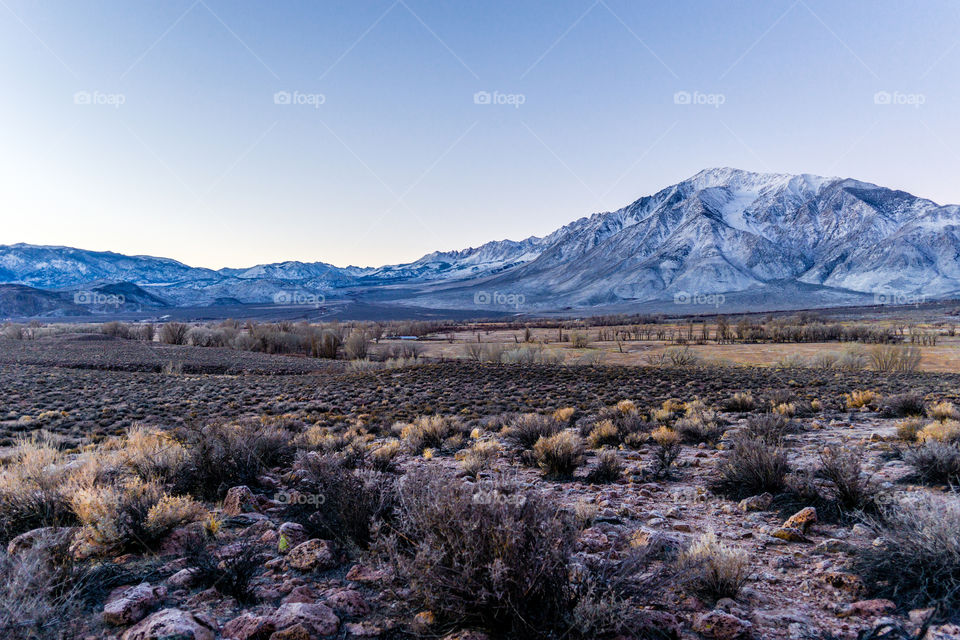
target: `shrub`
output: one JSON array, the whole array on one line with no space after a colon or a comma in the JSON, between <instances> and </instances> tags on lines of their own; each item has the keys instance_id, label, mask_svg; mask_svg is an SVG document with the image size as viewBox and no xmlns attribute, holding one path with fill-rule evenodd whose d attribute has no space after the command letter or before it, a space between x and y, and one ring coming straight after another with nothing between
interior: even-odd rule
<instances>
[{"instance_id":1,"label":"shrub","mask_svg":"<svg viewBox=\"0 0 960 640\"><path fill-rule=\"evenodd\" d=\"M535 444L533 448L535 460L546 476L559 479L572 477L577 468L583 463L583 443L581 438L574 433L568 431L564 431L548 437L541 437Z\"/></svg>"},{"instance_id":2,"label":"shrub","mask_svg":"<svg viewBox=\"0 0 960 640\"><path fill-rule=\"evenodd\" d=\"M682 347L669 347L665 350L664 355L666 362L673 366L694 366L700 364L701 360L699 356L687 345Z\"/></svg>"},{"instance_id":3,"label":"shrub","mask_svg":"<svg viewBox=\"0 0 960 640\"><path fill-rule=\"evenodd\" d=\"M917 434L917 439L923 442L931 440L942 442L960 442L960 421L952 420L947 420L942 422L933 422L923 427Z\"/></svg>"},{"instance_id":4,"label":"shrub","mask_svg":"<svg viewBox=\"0 0 960 640\"><path fill-rule=\"evenodd\" d=\"M720 492L735 498L742 498L767 492L775 494L783 490L786 476L790 469L784 452L779 448L768 443L761 439L742 435L734 440L733 447L725 461L721 465L717 487Z\"/></svg>"},{"instance_id":5,"label":"shrub","mask_svg":"<svg viewBox=\"0 0 960 640\"><path fill-rule=\"evenodd\" d=\"M651 432L651 437L655 445L653 455L654 457L653 474L658 477L669 477L671 468L682 449L681 440L680 435L675 431L666 427L661 427Z\"/></svg>"},{"instance_id":6,"label":"shrub","mask_svg":"<svg viewBox=\"0 0 960 640\"><path fill-rule=\"evenodd\" d=\"M612 420L607 419L599 422L590 432L588 436L588 441L591 448L601 448L605 446L616 446L620 444L621 438L618 428L614 424Z\"/></svg>"},{"instance_id":7,"label":"shrub","mask_svg":"<svg viewBox=\"0 0 960 640\"><path fill-rule=\"evenodd\" d=\"M879 506L879 486L869 477L865 477L862 468L864 454L862 450L847 448L828 448L819 455L820 465L818 472L829 483L832 497L842 512L863 511L875 511Z\"/></svg>"},{"instance_id":8,"label":"shrub","mask_svg":"<svg viewBox=\"0 0 960 640\"><path fill-rule=\"evenodd\" d=\"M956 420L960 420L960 413L953 403L944 401L931 407L928 411L928 416L939 421Z\"/></svg>"},{"instance_id":9,"label":"shrub","mask_svg":"<svg viewBox=\"0 0 960 640\"><path fill-rule=\"evenodd\" d=\"M902 440L909 441L913 441L917 439L918 434L925 425L923 420L918 417L911 417L896 423L897 436Z\"/></svg>"},{"instance_id":10,"label":"shrub","mask_svg":"<svg viewBox=\"0 0 960 640\"><path fill-rule=\"evenodd\" d=\"M715 601L724 598L736 598L742 588L751 576L748 554L744 550L728 546L719 540L713 532L704 534L679 554L678 563L685 587L699 596Z\"/></svg>"},{"instance_id":11,"label":"shrub","mask_svg":"<svg viewBox=\"0 0 960 640\"><path fill-rule=\"evenodd\" d=\"M214 500L221 499L229 488L239 485L258 486L258 477L266 469L288 462L293 458L294 450L290 443L292 434L284 429L254 421L242 421L237 423L216 423L197 428L184 428L175 432L174 436L187 451L185 461L173 481L173 492L177 494L190 494L203 499Z\"/></svg>"},{"instance_id":12,"label":"shrub","mask_svg":"<svg viewBox=\"0 0 960 640\"><path fill-rule=\"evenodd\" d=\"M361 329L354 329L349 335L344 343L344 350L347 357L352 360L362 360L367 357L369 348L369 340L365 331Z\"/></svg>"},{"instance_id":13,"label":"shrub","mask_svg":"<svg viewBox=\"0 0 960 640\"><path fill-rule=\"evenodd\" d=\"M83 585L75 578L66 548L50 549L32 549L13 555L3 554L0 558L0 637L19 640L49 639L65 640L84 636L83 629Z\"/></svg>"},{"instance_id":14,"label":"shrub","mask_svg":"<svg viewBox=\"0 0 960 640\"><path fill-rule=\"evenodd\" d=\"M118 464L129 469L144 480L155 480L166 483L173 480L182 468L187 458L187 450L167 432L138 425L133 425L117 444L118 449L116 456Z\"/></svg>"},{"instance_id":15,"label":"shrub","mask_svg":"<svg viewBox=\"0 0 960 640\"><path fill-rule=\"evenodd\" d=\"M940 614L957 619L960 611L960 535L960 505L955 496L947 497L926 495L911 502L885 508L880 515L866 521L880 536L882 544L857 547L853 563L854 569L863 577L867 586L876 597L889 598L907 609L940 606Z\"/></svg>"},{"instance_id":16,"label":"shrub","mask_svg":"<svg viewBox=\"0 0 960 640\"><path fill-rule=\"evenodd\" d=\"M924 482L932 484L960 484L960 443L944 443L933 440L929 440L917 447L907 450L904 455L904 461L914 468L916 475Z\"/></svg>"},{"instance_id":17,"label":"shrub","mask_svg":"<svg viewBox=\"0 0 960 640\"><path fill-rule=\"evenodd\" d=\"M732 397L728 398L724 404L724 410L731 412L750 412L755 408L756 404L751 392L737 392Z\"/></svg>"},{"instance_id":18,"label":"shrub","mask_svg":"<svg viewBox=\"0 0 960 640\"><path fill-rule=\"evenodd\" d=\"M578 349L585 348L589 347L589 339L585 332L573 332L569 334L571 346Z\"/></svg>"},{"instance_id":19,"label":"shrub","mask_svg":"<svg viewBox=\"0 0 960 640\"><path fill-rule=\"evenodd\" d=\"M251 582L263 564L262 550L251 541L244 540L232 545L229 553L218 552L210 549L202 536L197 535L185 545L185 558L190 569L193 581L204 588L214 588L223 595L232 597L242 604L252 604L256 599Z\"/></svg>"},{"instance_id":20,"label":"shrub","mask_svg":"<svg viewBox=\"0 0 960 640\"><path fill-rule=\"evenodd\" d=\"M488 440L475 443L473 446L459 454L460 458L461 467L466 475L472 478L476 478L482 471L489 469L492 463L498 456L500 447L497 442Z\"/></svg>"},{"instance_id":21,"label":"shrub","mask_svg":"<svg viewBox=\"0 0 960 640\"><path fill-rule=\"evenodd\" d=\"M622 477L624 470L623 465L616 451L611 449L603 449L598 456L598 465L588 474L588 481L595 483L605 483L617 481Z\"/></svg>"},{"instance_id":22,"label":"shrub","mask_svg":"<svg viewBox=\"0 0 960 640\"><path fill-rule=\"evenodd\" d=\"M869 390L856 390L848 394L843 394L847 409L874 408L879 404L881 397L879 393Z\"/></svg>"},{"instance_id":23,"label":"shrub","mask_svg":"<svg viewBox=\"0 0 960 640\"><path fill-rule=\"evenodd\" d=\"M33 440L20 442L10 461L0 472L0 544L5 544L14 537L29 530L47 526L66 526L76 523L76 518L69 505L68 468L62 453L48 442Z\"/></svg>"},{"instance_id":24,"label":"shrub","mask_svg":"<svg viewBox=\"0 0 960 640\"><path fill-rule=\"evenodd\" d=\"M922 357L919 347L912 345L895 345L884 344L871 346L868 356L872 366L878 371L885 372L904 372L914 371L919 367Z\"/></svg>"},{"instance_id":25,"label":"shrub","mask_svg":"<svg viewBox=\"0 0 960 640\"><path fill-rule=\"evenodd\" d=\"M907 393L891 395L884 398L880 406L881 415L885 417L897 417L920 416L924 415L924 399L922 394L918 392L911 392Z\"/></svg>"},{"instance_id":26,"label":"shrub","mask_svg":"<svg viewBox=\"0 0 960 640\"><path fill-rule=\"evenodd\" d=\"M495 500L478 499L472 488L447 478L419 472L410 474L400 483L398 505L390 533L378 541L378 550L394 570L413 605L434 612L443 623L457 626L478 625L510 637L542 637L563 624L567 611L569 559L576 539L576 528L562 517L558 506L534 493L515 495L510 487L503 487L503 494L513 499Z\"/></svg>"},{"instance_id":27,"label":"shrub","mask_svg":"<svg viewBox=\"0 0 960 640\"><path fill-rule=\"evenodd\" d=\"M501 431L506 439L518 445L523 449L531 449L541 437L548 437L556 434L561 430L562 424L551 416L546 416L534 413L525 413L510 421L508 425Z\"/></svg>"},{"instance_id":28,"label":"shrub","mask_svg":"<svg viewBox=\"0 0 960 640\"><path fill-rule=\"evenodd\" d=\"M786 435L793 432L795 428L792 423L781 414L777 413L770 413L750 416L747 420L743 428L743 433L748 436L760 439L772 445L777 445L781 443Z\"/></svg>"},{"instance_id":29,"label":"shrub","mask_svg":"<svg viewBox=\"0 0 960 640\"><path fill-rule=\"evenodd\" d=\"M454 435L454 423L450 418L438 415L417 417L412 424L404 424L400 426L400 432L401 438L412 452L418 454L428 448L433 449L440 449L448 438Z\"/></svg>"},{"instance_id":30,"label":"shrub","mask_svg":"<svg viewBox=\"0 0 960 640\"><path fill-rule=\"evenodd\" d=\"M576 414L576 409L572 407L566 407L553 411L552 418L559 423L564 424L570 424L573 420Z\"/></svg>"},{"instance_id":31,"label":"shrub","mask_svg":"<svg viewBox=\"0 0 960 640\"><path fill-rule=\"evenodd\" d=\"M189 330L189 326L183 323L175 322L168 322L161 325L159 332L159 338L162 343L174 345L182 345L186 344L187 334Z\"/></svg>"},{"instance_id":32,"label":"shrub","mask_svg":"<svg viewBox=\"0 0 960 640\"><path fill-rule=\"evenodd\" d=\"M382 472L391 472L395 470L395 459L399 455L401 448L400 441L391 439L376 447L371 451L370 458L371 467L375 470Z\"/></svg>"},{"instance_id":33,"label":"shrub","mask_svg":"<svg viewBox=\"0 0 960 640\"><path fill-rule=\"evenodd\" d=\"M290 500L284 517L303 525L312 536L335 541L344 546L366 547L371 538L371 526L374 520L386 516L390 511L393 497L391 480L381 474L371 473L364 474L348 469L342 461L333 454L300 453L288 477L295 492L306 499Z\"/></svg>"}]
</instances>

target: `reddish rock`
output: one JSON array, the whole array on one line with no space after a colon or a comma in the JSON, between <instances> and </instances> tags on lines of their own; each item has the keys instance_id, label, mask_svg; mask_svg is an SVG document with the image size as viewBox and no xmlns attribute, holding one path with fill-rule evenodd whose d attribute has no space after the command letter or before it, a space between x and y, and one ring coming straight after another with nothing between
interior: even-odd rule
<instances>
[{"instance_id":1,"label":"reddish rock","mask_svg":"<svg viewBox=\"0 0 960 640\"><path fill-rule=\"evenodd\" d=\"M278 543L278 547L282 554L297 546L308 539L308 535L304 527L298 523L286 522L279 527L277 532L279 536Z\"/></svg>"},{"instance_id":2,"label":"reddish rock","mask_svg":"<svg viewBox=\"0 0 960 640\"><path fill-rule=\"evenodd\" d=\"M768 493L763 493L763 494L752 496L744 499L739 502L738 506L742 511L746 512L763 511L767 510L772 502L773 498L772 494Z\"/></svg>"},{"instance_id":3,"label":"reddish rock","mask_svg":"<svg viewBox=\"0 0 960 640\"><path fill-rule=\"evenodd\" d=\"M345 577L348 581L363 583L373 583L383 581L387 576L387 572L380 570L367 567L357 564L352 567L347 573Z\"/></svg>"},{"instance_id":4,"label":"reddish rock","mask_svg":"<svg viewBox=\"0 0 960 640\"><path fill-rule=\"evenodd\" d=\"M11 556L33 549L50 548L62 545L69 545L77 529L73 527L43 527L25 532L15 537L8 543L7 552Z\"/></svg>"},{"instance_id":5,"label":"reddish rock","mask_svg":"<svg viewBox=\"0 0 960 640\"><path fill-rule=\"evenodd\" d=\"M270 618L276 629L283 630L296 625L301 625L310 633L320 636L332 635L339 629L339 619L329 607L323 604L315 603L288 603L282 605Z\"/></svg>"},{"instance_id":6,"label":"reddish rock","mask_svg":"<svg viewBox=\"0 0 960 640\"><path fill-rule=\"evenodd\" d=\"M733 615L716 610L698 615L694 621L693 630L715 640L734 640L749 636L753 626L749 621L743 620Z\"/></svg>"},{"instance_id":7,"label":"reddish rock","mask_svg":"<svg viewBox=\"0 0 960 640\"><path fill-rule=\"evenodd\" d=\"M851 616L862 617L877 617L890 612L896 609L896 605L892 601L884 599L873 599L854 602L843 609L839 615L841 617L847 617Z\"/></svg>"},{"instance_id":8,"label":"reddish rock","mask_svg":"<svg viewBox=\"0 0 960 640\"><path fill-rule=\"evenodd\" d=\"M824 573L823 578L825 582L838 589L842 589L851 593L859 593L863 591L864 587L863 581L859 576L849 573L834 571Z\"/></svg>"},{"instance_id":9,"label":"reddish rock","mask_svg":"<svg viewBox=\"0 0 960 640\"><path fill-rule=\"evenodd\" d=\"M789 518L783 525L784 528L795 528L800 530L801 532L806 533L810 527L817 522L817 513L815 507L806 507Z\"/></svg>"},{"instance_id":10,"label":"reddish rock","mask_svg":"<svg viewBox=\"0 0 960 640\"><path fill-rule=\"evenodd\" d=\"M270 636L269 640L313 640L310 633L304 625L300 624L296 624L296 625L274 633Z\"/></svg>"},{"instance_id":11,"label":"reddish rock","mask_svg":"<svg viewBox=\"0 0 960 640\"><path fill-rule=\"evenodd\" d=\"M317 601L318 597L313 588L307 585L301 585L292 589L283 599L283 603L312 603Z\"/></svg>"},{"instance_id":12,"label":"reddish rock","mask_svg":"<svg viewBox=\"0 0 960 640\"><path fill-rule=\"evenodd\" d=\"M595 527L591 527L584 530L579 536L578 543L581 548L592 553L597 553L609 550L611 545L608 536Z\"/></svg>"},{"instance_id":13,"label":"reddish rock","mask_svg":"<svg viewBox=\"0 0 960 640\"><path fill-rule=\"evenodd\" d=\"M225 497L223 504L223 510L225 514L232 516L239 515L245 513L257 512L259 508L259 502L247 486L241 485L229 489Z\"/></svg>"},{"instance_id":14,"label":"reddish rock","mask_svg":"<svg viewBox=\"0 0 960 640\"><path fill-rule=\"evenodd\" d=\"M216 635L216 624L202 616L198 616L178 609L168 608L154 613L127 630L122 636L122 640L214 640Z\"/></svg>"},{"instance_id":15,"label":"reddish rock","mask_svg":"<svg viewBox=\"0 0 960 640\"><path fill-rule=\"evenodd\" d=\"M317 539L310 539L292 548L287 555L285 561L285 566L301 571L325 570L335 567L337 563L329 542Z\"/></svg>"},{"instance_id":16,"label":"reddish rock","mask_svg":"<svg viewBox=\"0 0 960 640\"><path fill-rule=\"evenodd\" d=\"M160 600L165 594L165 590L161 587L154 587L145 582L135 586L125 586L114 589L108 597L103 612L103 621L113 625L127 625L135 623L144 618L150 610L159 604Z\"/></svg>"},{"instance_id":17,"label":"reddish rock","mask_svg":"<svg viewBox=\"0 0 960 640\"><path fill-rule=\"evenodd\" d=\"M273 622L267 617L254 615L250 613L244 613L228 622L224 627L222 633L223 640L268 640L275 630Z\"/></svg>"},{"instance_id":18,"label":"reddish rock","mask_svg":"<svg viewBox=\"0 0 960 640\"><path fill-rule=\"evenodd\" d=\"M367 615L370 611L370 607L358 591L350 589L344 589L334 593L325 600L325 603L337 612L348 616L357 617Z\"/></svg>"}]
</instances>

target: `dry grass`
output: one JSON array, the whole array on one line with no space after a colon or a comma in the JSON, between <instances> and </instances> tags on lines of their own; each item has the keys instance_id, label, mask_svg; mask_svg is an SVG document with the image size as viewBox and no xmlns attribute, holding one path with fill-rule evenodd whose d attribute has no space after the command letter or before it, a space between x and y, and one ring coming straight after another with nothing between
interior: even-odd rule
<instances>
[{"instance_id":1,"label":"dry grass","mask_svg":"<svg viewBox=\"0 0 960 640\"><path fill-rule=\"evenodd\" d=\"M564 431L548 437L541 437L535 444L533 448L535 461L547 477L558 479L570 478L583 462L583 451L584 447L582 439L572 431Z\"/></svg>"},{"instance_id":2,"label":"dry grass","mask_svg":"<svg viewBox=\"0 0 960 640\"><path fill-rule=\"evenodd\" d=\"M703 535L680 553L678 564L685 587L699 596L715 601L724 598L735 598L751 576L749 557L744 550L729 546L719 540L714 533L710 532Z\"/></svg>"}]
</instances>

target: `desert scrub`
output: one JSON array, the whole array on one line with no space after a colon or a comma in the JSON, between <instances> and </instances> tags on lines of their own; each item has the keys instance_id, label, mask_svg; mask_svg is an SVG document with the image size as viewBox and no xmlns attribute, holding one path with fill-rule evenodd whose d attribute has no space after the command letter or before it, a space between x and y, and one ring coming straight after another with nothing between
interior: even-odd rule
<instances>
[{"instance_id":1,"label":"desert scrub","mask_svg":"<svg viewBox=\"0 0 960 640\"><path fill-rule=\"evenodd\" d=\"M953 403L944 401L931 406L928 412L928 416L933 419L939 421L956 420L960 420L960 412Z\"/></svg>"},{"instance_id":2,"label":"desert scrub","mask_svg":"<svg viewBox=\"0 0 960 640\"><path fill-rule=\"evenodd\" d=\"M393 472L396 468L396 458L400 454L402 445L399 440L393 439L388 440L372 448L369 458L369 464L374 470L382 472Z\"/></svg>"},{"instance_id":3,"label":"desert scrub","mask_svg":"<svg viewBox=\"0 0 960 640\"><path fill-rule=\"evenodd\" d=\"M574 473L583 463L583 452L584 448L582 438L570 431L564 431L548 437L541 437L533 446L534 458L537 464L543 471L546 477L557 479L564 479L572 477Z\"/></svg>"},{"instance_id":4,"label":"desert scrub","mask_svg":"<svg viewBox=\"0 0 960 640\"><path fill-rule=\"evenodd\" d=\"M917 440L924 442L928 441L947 442L960 442L960 421L950 419L940 422L933 422L923 427L917 434Z\"/></svg>"},{"instance_id":5,"label":"desert scrub","mask_svg":"<svg viewBox=\"0 0 960 640\"><path fill-rule=\"evenodd\" d=\"M617 427L612 420L607 419L599 421L596 425L589 433L588 440L590 447L598 449L607 446L616 446L620 444L621 440L621 436Z\"/></svg>"},{"instance_id":6,"label":"desert scrub","mask_svg":"<svg viewBox=\"0 0 960 640\"><path fill-rule=\"evenodd\" d=\"M918 392L909 392L909 393L889 395L884 398L880 406L881 415L884 417L911 417L924 415L924 396Z\"/></svg>"},{"instance_id":7,"label":"desert scrub","mask_svg":"<svg viewBox=\"0 0 960 640\"><path fill-rule=\"evenodd\" d=\"M672 466L682 450L680 435L675 431L666 427L659 427L650 434L654 444L652 472L655 477L669 478Z\"/></svg>"},{"instance_id":8,"label":"desert scrub","mask_svg":"<svg viewBox=\"0 0 960 640\"><path fill-rule=\"evenodd\" d=\"M751 576L751 569L748 555L744 550L729 546L719 540L714 533L710 532L702 535L688 547L680 552L677 562L684 585L688 590L701 597L714 601L724 598L735 598Z\"/></svg>"},{"instance_id":9,"label":"desert scrub","mask_svg":"<svg viewBox=\"0 0 960 640\"><path fill-rule=\"evenodd\" d=\"M749 416L741 432L745 435L760 439L770 444L777 445L781 443L786 435L796 431L795 424L782 414L778 413L770 413Z\"/></svg>"},{"instance_id":10,"label":"desert scrub","mask_svg":"<svg viewBox=\"0 0 960 640\"><path fill-rule=\"evenodd\" d=\"M876 512L880 506L882 495L880 487L863 470L864 451L847 447L831 447L823 450L819 456L820 466L816 473L827 481L830 497L844 515L856 512Z\"/></svg>"},{"instance_id":11,"label":"desert scrub","mask_svg":"<svg viewBox=\"0 0 960 640\"><path fill-rule=\"evenodd\" d=\"M512 418L501 432L506 440L517 445L522 449L531 449L540 438L549 437L558 433L562 427L562 423L552 416L547 416L535 413L526 413Z\"/></svg>"},{"instance_id":12,"label":"desert scrub","mask_svg":"<svg viewBox=\"0 0 960 640\"><path fill-rule=\"evenodd\" d=\"M109 441L100 449L103 454L114 452L114 462L134 473L144 480L156 480L160 482L168 482L175 478L187 460L188 454L186 449L168 433L157 429L152 429L134 424L123 437L116 441Z\"/></svg>"},{"instance_id":13,"label":"desert scrub","mask_svg":"<svg viewBox=\"0 0 960 640\"><path fill-rule=\"evenodd\" d=\"M184 546L186 550L185 559L191 570L191 580L197 585L204 588L215 588L221 595L232 597L242 604L252 604L257 600L250 581L260 572L264 560L263 549L250 540L242 540L232 545L229 553L223 553L216 549L211 549L209 541L198 535L194 535Z\"/></svg>"},{"instance_id":14,"label":"desert scrub","mask_svg":"<svg viewBox=\"0 0 960 640\"><path fill-rule=\"evenodd\" d=\"M483 441L479 441L469 448L458 452L457 457L460 462L461 468L466 476L475 478L482 472L490 468L499 455L500 445L496 441L488 440Z\"/></svg>"},{"instance_id":15,"label":"desert scrub","mask_svg":"<svg viewBox=\"0 0 960 640\"><path fill-rule=\"evenodd\" d=\"M369 471L365 472L349 469L338 456L313 452L301 452L285 479L292 487L283 517L305 526L310 536L334 541L344 548L365 547L371 539L371 530L374 520L387 517L392 507L394 476Z\"/></svg>"},{"instance_id":16,"label":"desert scrub","mask_svg":"<svg viewBox=\"0 0 960 640\"><path fill-rule=\"evenodd\" d=\"M875 391L869 390L855 390L844 395L845 404L848 409L853 409L876 408L879 404L881 400L881 395Z\"/></svg>"},{"instance_id":17,"label":"desert scrub","mask_svg":"<svg viewBox=\"0 0 960 640\"><path fill-rule=\"evenodd\" d=\"M886 507L879 516L867 520L867 524L875 530L882 542L877 545L867 545L857 548L853 562L854 569L859 573L874 596L890 599L907 609L939 606L939 616L960 620L960 535L960 502L954 494L945 496L925 495L907 503Z\"/></svg>"},{"instance_id":18,"label":"desert scrub","mask_svg":"<svg viewBox=\"0 0 960 640\"><path fill-rule=\"evenodd\" d=\"M929 484L944 484L955 485L960 484L960 443L945 443L934 440L929 440L916 447L908 449L903 456L905 462L913 468L916 476L923 482Z\"/></svg>"},{"instance_id":19,"label":"desert scrub","mask_svg":"<svg viewBox=\"0 0 960 640\"><path fill-rule=\"evenodd\" d=\"M47 526L65 526L75 524L76 518L69 506L71 472L66 458L52 443L42 440L34 439L19 442L14 454L0 472L0 543L5 544L14 537L29 530Z\"/></svg>"},{"instance_id":20,"label":"desert scrub","mask_svg":"<svg viewBox=\"0 0 960 640\"><path fill-rule=\"evenodd\" d=\"M924 420L918 417L911 417L897 422L895 426L898 438L905 441L910 442L916 440L919 433L925 425Z\"/></svg>"},{"instance_id":21,"label":"desert scrub","mask_svg":"<svg viewBox=\"0 0 960 640\"><path fill-rule=\"evenodd\" d=\"M83 527L82 535L99 550L103 552L154 551L167 534L178 526L202 519L208 512L190 497L171 497L158 483L132 478L122 483L110 485L91 485L78 488L71 496L70 505Z\"/></svg>"},{"instance_id":22,"label":"desert scrub","mask_svg":"<svg viewBox=\"0 0 960 640\"><path fill-rule=\"evenodd\" d=\"M421 453L426 449L440 450L444 448L451 449L459 448L456 442L447 442L458 435L462 436L462 426L455 420L445 416L433 415L417 417L412 423L400 425L399 429L401 438L412 453L417 454Z\"/></svg>"},{"instance_id":23,"label":"desert scrub","mask_svg":"<svg viewBox=\"0 0 960 640\"><path fill-rule=\"evenodd\" d=\"M684 417L676 421L675 429L684 441L692 444L712 442L718 439L723 431L717 420L716 413L700 400L696 399L690 402L686 403Z\"/></svg>"},{"instance_id":24,"label":"desert scrub","mask_svg":"<svg viewBox=\"0 0 960 640\"><path fill-rule=\"evenodd\" d=\"M753 411L756 405L753 395L749 392L738 392L726 400L723 406L726 411L731 412L738 412L743 413Z\"/></svg>"},{"instance_id":25,"label":"desert scrub","mask_svg":"<svg viewBox=\"0 0 960 640\"><path fill-rule=\"evenodd\" d=\"M476 625L508 637L548 637L567 622L571 604L568 578L577 530L554 502L535 493L517 495L511 488L504 488L503 494L524 498L508 500L478 500L474 489L450 478L418 472L407 475L399 485L398 506L391 526L377 542L378 553L392 567L412 606L432 611L444 626Z\"/></svg>"},{"instance_id":26,"label":"desert scrub","mask_svg":"<svg viewBox=\"0 0 960 640\"><path fill-rule=\"evenodd\" d=\"M737 499L768 492L774 494L780 493L785 488L787 472L791 471L785 454L779 446L773 445L761 439L743 435L734 440L732 449L720 465L716 488L721 493Z\"/></svg>"},{"instance_id":27,"label":"desert scrub","mask_svg":"<svg viewBox=\"0 0 960 640\"><path fill-rule=\"evenodd\" d=\"M881 372L908 372L918 370L922 357L920 348L914 345L874 345L869 350L868 357L873 368Z\"/></svg>"},{"instance_id":28,"label":"desert scrub","mask_svg":"<svg viewBox=\"0 0 960 640\"><path fill-rule=\"evenodd\" d=\"M597 466L589 473L587 478L589 482L598 483L606 483L618 481L622 476L624 471L624 467L616 450L610 449L604 449L597 456L598 462Z\"/></svg>"}]
</instances>

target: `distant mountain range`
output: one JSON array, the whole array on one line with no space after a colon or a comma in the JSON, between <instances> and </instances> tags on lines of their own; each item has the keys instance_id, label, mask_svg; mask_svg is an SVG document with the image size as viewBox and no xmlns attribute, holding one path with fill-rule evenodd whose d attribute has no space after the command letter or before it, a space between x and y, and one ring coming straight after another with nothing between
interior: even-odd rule
<instances>
[{"instance_id":1,"label":"distant mountain range","mask_svg":"<svg viewBox=\"0 0 960 640\"><path fill-rule=\"evenodd\" d=\"M191 267L170 259L24 244L0 245L0 284L0 316L69 316L114 311L252 305L312 308L367 303L396 308L427 308L494 313L603 312L651 309L695 310L699 307L742 311L873 303L900 303L960 296L960 206L944 206L906 193L855 180L801 175L765 174L722 168L706 170L614 212L600 213L574 221L547 236L487 243L477 248L429 254L412 263L374 268L338 267L325 263L284 262L241 269L214 270Z\"/></svg>"}]
</instances>

